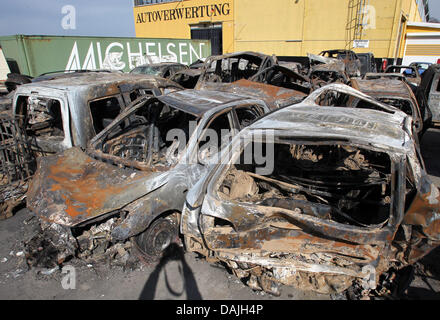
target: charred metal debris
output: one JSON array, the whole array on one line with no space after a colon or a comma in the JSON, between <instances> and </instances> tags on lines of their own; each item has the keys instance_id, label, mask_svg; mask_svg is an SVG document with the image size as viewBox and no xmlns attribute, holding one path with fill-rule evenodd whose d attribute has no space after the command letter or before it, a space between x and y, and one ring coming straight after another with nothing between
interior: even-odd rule
<instances>
[{"instance_id":1,"label":"charred metal debris","mask_svg":"<svg viewBox=\"0 0 440 320\"><path fill-rule=\"evenodd\" d=\"M167 79L152 76L94 73L80 74L19 86L13 97L13 118L1 122L2 181L10 186L16 183L26 186L16 199L27 197L27 206L39 219L42 230L26 243L26 257L30 266L54 267L75 257L88 261L107 261L126 265L134 253L146 262L156 261L171 243L176 242L212 261L224 264L252 288L277 295L281 284L332 294L347 292L360 296L387 294L398 281L401 272L438 246L440 239L438 226L439 192L426 173L419 149L419 139L431 125L432 108L403 73L368 73L360 78L360 60L353 51L331 50L309 56L309 66L279 62L277 57L253 52L241 52L210 57L195 68L184 68ZM249 146L251 156L259 148L273 155L272 172L261 172L260 163L239 161ZM34 172L33 158L40 154L34 177L27 188L27 182ZM401 65L387 71L398 71ZM211 139L212 131L219 139Z\"/></svg>"},{"instance_id":2,"label":"charred metal debris","mask_svg":"<svg viewBox=\"0 0 440 320\"><path fill-rule=\"evenodd\" d=\"M0 219L12 217L14 208L23 202L27 189L27 183L34 172L36 165L35 159L31 151L26 134L20 129L19 125L21 117L17 116L13 117L9 112L5 111L0 112L0 206Z\"/></svg>"}]
</instances>

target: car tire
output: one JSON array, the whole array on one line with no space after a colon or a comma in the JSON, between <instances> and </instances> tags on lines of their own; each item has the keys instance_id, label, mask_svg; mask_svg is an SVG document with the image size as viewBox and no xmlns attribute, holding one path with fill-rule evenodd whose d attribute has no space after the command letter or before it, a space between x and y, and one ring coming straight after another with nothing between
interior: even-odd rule
<instances>
[{"instance_id":1,"label":"car tire","mask_svg":"<svg viewBox=\"0 0 440 320\"><path fill-rule=\"evenodd\" d=\"M140 259L147 263L150 262L156 262L161 258L164 251L170 244L179 242L178 233L178 225L172 214L169 216L156 219L146 230L133 238L134 246L137 250L138 255Z\"/></svg>"}]
</instances>

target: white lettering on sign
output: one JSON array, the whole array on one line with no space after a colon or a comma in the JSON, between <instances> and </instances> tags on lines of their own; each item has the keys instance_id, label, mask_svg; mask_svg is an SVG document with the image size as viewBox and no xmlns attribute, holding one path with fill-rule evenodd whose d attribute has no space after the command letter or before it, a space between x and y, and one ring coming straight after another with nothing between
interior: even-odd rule
<instances>
[{"instance_id":1,"label":"white lettering on sign","mask_svg":"<svg viewBox=\"0 0 440 320\"><path fill-rule=\"evenodd\" d=\"M210 53L204 54L205 43L201 43L179 42L175 43L171 42L165 44L158 42L138 42L137 44L129 43L112 42L105 47L101 42L92 42L88 43L86 53L80 53L78 42L75 40L64 71L70 71L84 69L93 70L100 69L121 70L128 71L139 65L163 62L179 62L185 64L189 64L196 60L206 58Z\"/></svg>"}]
</instances>

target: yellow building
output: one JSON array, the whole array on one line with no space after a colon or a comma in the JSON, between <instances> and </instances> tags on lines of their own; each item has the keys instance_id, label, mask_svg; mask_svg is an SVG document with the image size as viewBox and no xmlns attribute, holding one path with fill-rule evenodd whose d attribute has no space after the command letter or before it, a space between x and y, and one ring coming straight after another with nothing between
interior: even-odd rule
<instances>
[{"instance_id":1,"label":"yellow building","mask_svg":"<svg viewBox=\"0 0 440 320\"><path fill-rule=\"evenodd\" d=\"M316 53L328 49L352 49L357 52L372 52L377 57L402 58L405 51L406 30L408 23L426 22L426 18L429 14L427 0L277 0L273 1L253 0L135 0L134 13L136 37L195 39L211 39L213 54L227 53L248 50L281 56L304 56L308 53Z\"/></svg>"}]
</instances>

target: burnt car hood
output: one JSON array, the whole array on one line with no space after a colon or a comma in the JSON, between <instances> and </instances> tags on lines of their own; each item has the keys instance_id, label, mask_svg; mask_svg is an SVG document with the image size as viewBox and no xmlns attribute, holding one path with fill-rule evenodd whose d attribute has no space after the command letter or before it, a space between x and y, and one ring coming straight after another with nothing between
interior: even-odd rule
<instances>
[{"instance_id":1,"label":"burnt car hood","mask_svg":"<svg viewBox=\"0 0 440 320\"><path fill-rule=\"evenodd\" d=\"M111 164L100 161L90 157L79 148L71 148L60 154L43 158L39 161L37 171L29 187L27 195L27 207L43 220L71 227L81 224L87 221L115 211L121 209L128 204L167 183L168 172L143 171L132 169L121 168Z\"/></svg>"}]
</instances>

